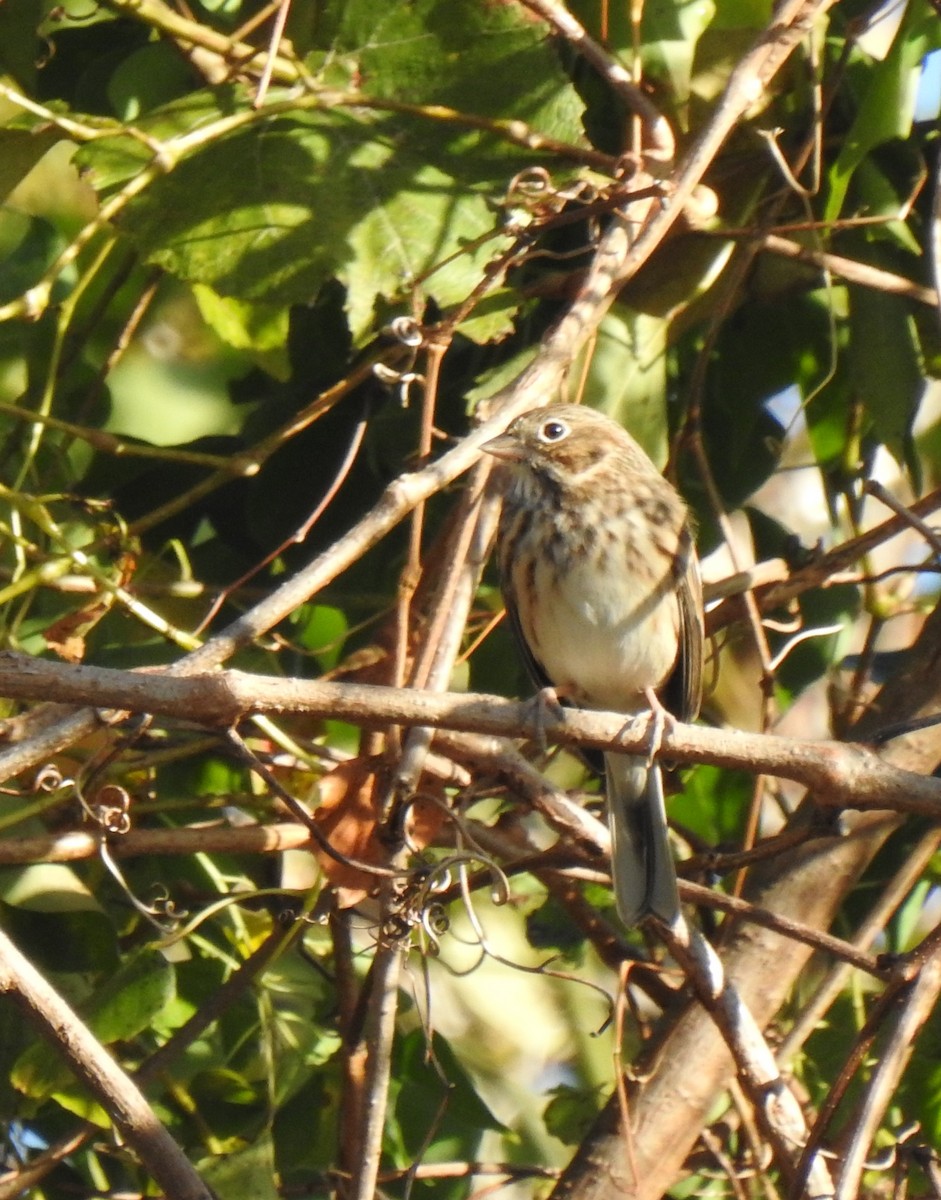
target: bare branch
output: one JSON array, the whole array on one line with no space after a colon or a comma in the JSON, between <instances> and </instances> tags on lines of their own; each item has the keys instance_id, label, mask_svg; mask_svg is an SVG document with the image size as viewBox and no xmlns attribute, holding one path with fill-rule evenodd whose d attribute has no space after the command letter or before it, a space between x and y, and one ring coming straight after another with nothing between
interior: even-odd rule
<instances>
[{"instance_id":1,"label":"bare branch","mask_svg":"<svg viewBox=\"0 0 941 1200\"><path fill-rule=\"evenodd\" d=\"M108 841L109 852L116 858L158 855L187 855L199 852L231 854L257 854L280 853L291 849L314 848L309 828L298 823L282 822L273 824L232 827L222 824L189 826L185 828L132 830ZM43 862L73 862L94 858L98 853L101 835L81 830L71 832L0 839L0 864L7 866Z\"/></svg>"},{"instance_id":2,"label":"bare branch","mask_svg":"<svg viewBox=\"0 0 941 1200\"><path fill-rule=\"evenodd\" d=\"M896 515L821 555L806 565L791 572L786 578L774 577L775 566L766 563L763 570L773 577L767 580L759 569L744 573L725 582L721 587L721 594L726 597L721 605L707 614L707 631L714 633L735 621L742 610L740 597L729 593L734 589L739 592L754 585L760 608L766 612L784 606L810 589L828 585L878 546L909 529L917 522L941 507L941 489L936 489L908 507L904 513Z\"/></svg>"},{"instance_id":3,"label":"bare branch","mask_svg":"<svg viewBox=\"0 0 941 1200\"><path fill-rule=\"evenodd\" d=\"M668 946L685 971L698 998L716 1023L733 1058L738 1077L750 1099L755 1113L771 1139L779 1167L787 1174L793 1173L807 1136L807 1128L798 1102L779 1072L774 1056L737 988L724 974L721 962L712 946L681 918L673 928L662 931ZM833 1188L824 1160L818 1155L811 1159L807 1172L807 1179L815 1196L829 1195Z\"/></svg>"},{"instance_id":4,"label":"bare branch","mask_svg":"<svg viewBox=\"0 0 941 1200\"><path fill-rule=\"evenodd\" d=\"M167 716L228 727L247 715L299 713L373 726L389 724L420 725L513 737L545 738L561 744L644 752L649 736L646 716L626 720L617 714L568 709L538 717L531 704L518 704L498 696L439 694L412 690L251 675L237 670L181 679L164 672L131 672L50 662L10 652L0 653L0 694L19 699L53 698L58 701ZM778 736L712 729L676 723L662 737L661 757L669 762L704 762L791 779L815 790L821 803L858 809L879 808L937 817L941 808L941 781L897 768L863 745L829 741L801 742ZM0 754L0 778L5 758Z\"/></svg>"},{"instance_id":5,"label":"bare branch","mask_svg":"<svg viewBox=\"0 0 941 1200\"><path fill-rule=\"evenodd\" d=\"M934 288L925 287L894 273L838 255L814 249L774 234L765 234L760 242L759 249L825 270L850 282L889 294L900 295L937 309L939 303L938 295Z\"/></svg>"}]
</instances>

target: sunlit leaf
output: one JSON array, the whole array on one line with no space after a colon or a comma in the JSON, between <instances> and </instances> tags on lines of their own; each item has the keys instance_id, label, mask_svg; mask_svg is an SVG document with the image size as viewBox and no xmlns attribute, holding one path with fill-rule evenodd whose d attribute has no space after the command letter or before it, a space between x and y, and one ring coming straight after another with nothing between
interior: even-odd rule
<instances>
[{"instance_id":1,"label":"sunlit leaf","mask_svg":"<svg viewBox=\"0 0 941 1200\"><path fill-rule=\"evenodd\" d=\"M124 962L118 970L98 988L92 997L82 1007L82 1014L90 1030L104 1045L130 1038L147 1028L153 1018L174 995L174 972L164 957L152 951L144 950ZM63 1081L72 1077L60 1056L46 1042L38 1042L19 1058L12 1072L12 1079L16 1087L32 1097L42 1097L57 1089Z\"/></svg>"}]
</instances>

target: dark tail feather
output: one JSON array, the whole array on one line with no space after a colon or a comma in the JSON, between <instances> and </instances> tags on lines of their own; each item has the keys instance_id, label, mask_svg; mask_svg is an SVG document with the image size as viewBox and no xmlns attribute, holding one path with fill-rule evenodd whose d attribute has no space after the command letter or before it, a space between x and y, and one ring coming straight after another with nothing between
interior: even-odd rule
<instances>
[{"instance_id":1,"label":"dark tail feather","mask_svg":"<svg viewBox=\"0 0 941 1200\"><path fill-rule=\"evenodd\" d=\"M672 925L680 911L676 874L668 834L661 773L657 765L649 767L643 758L614 754L605 754L609 827L612 840L612 873L618 913L625 926L632 927L651 914Z\"/></svg>"}]
</instances>

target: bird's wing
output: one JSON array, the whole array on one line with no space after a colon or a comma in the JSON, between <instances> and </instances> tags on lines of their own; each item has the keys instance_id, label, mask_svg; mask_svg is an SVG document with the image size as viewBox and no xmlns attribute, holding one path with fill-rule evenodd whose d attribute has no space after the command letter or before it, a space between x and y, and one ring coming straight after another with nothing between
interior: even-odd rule
<instances>
[{"instance_id":1,"label":"bird's wing","mask_svg":"<svg viewBox=\"0 0 941 1200\"><path fill-rule=\"evenodd\" d=\"M676 567L676 591L679 613L679 645L676 665L663 690L662 698L667 709L682 721L693 721L699 713L702 691L704 628L702 586L692 530L687 524L683 529Z\"/></svg>"},{"instance_id":2,"label":"bird's wing","mask_svg":"<svg viewBox=\"0 0 941 1200\"><path fill-rule=\"evenodd\" d=\"M507 573L502 573L502 589L506 609L514 635L529 674L533 682L538 689L549 688L553 687L553 683L540 661L533 655L523 631L513 591Z\"/></svg>"}]
</instances>

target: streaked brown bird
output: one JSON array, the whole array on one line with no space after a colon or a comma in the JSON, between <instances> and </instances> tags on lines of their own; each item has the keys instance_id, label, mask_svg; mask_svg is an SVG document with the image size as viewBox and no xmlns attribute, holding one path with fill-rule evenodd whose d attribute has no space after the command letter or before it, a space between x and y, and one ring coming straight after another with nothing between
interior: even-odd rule
<instances>
[{"instance_id":1,"label":"streaked brown bird","mask_svg":"<svg viewBox=\"0 0 941 1200\"><path fill-rule=\"evenodd\" d=\"M558 404L525 414L482 448L504 462L505 492L498 536L498 553L505 604L535 680L565 700L587 707L633 714L654 708L686 721L694 719L700 706L704 633L701 580L686 503L622 426L598 412L578 406ZM679 914L677 881L668 837L661 770L643 757L606 752L605 765L614 888L619 916L630 927L652 915L671 924Z\"/></svg>"}]
</instances>

